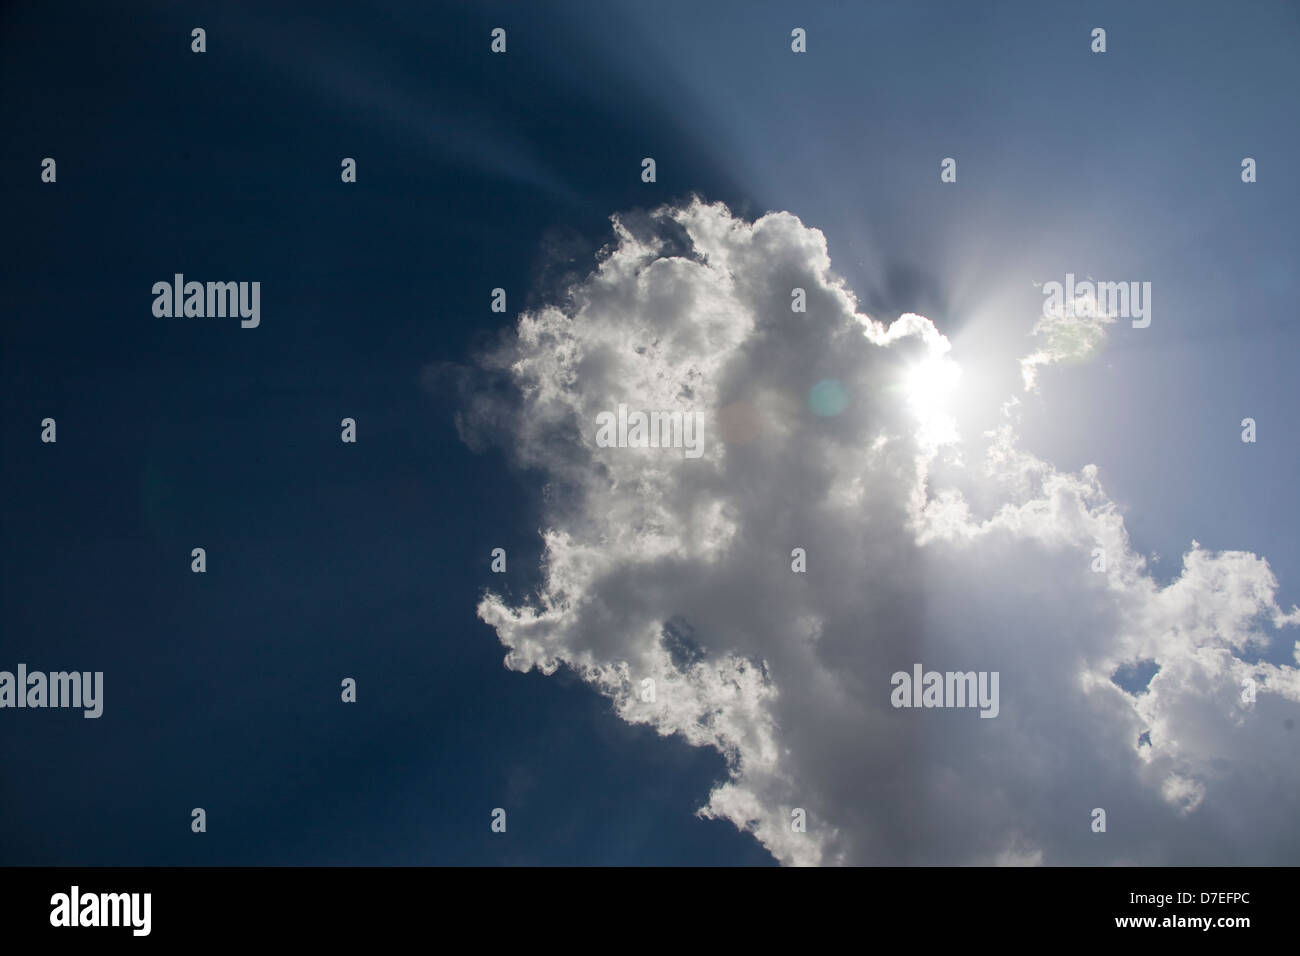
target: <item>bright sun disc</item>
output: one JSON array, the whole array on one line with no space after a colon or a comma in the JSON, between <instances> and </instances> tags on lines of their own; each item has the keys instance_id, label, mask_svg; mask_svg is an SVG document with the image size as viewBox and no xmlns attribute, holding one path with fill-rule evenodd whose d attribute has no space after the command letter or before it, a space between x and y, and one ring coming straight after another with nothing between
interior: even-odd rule
<instances>
[{"instance_id":1,"label":"bright sun disc","mask_svg":"<svg viewBox=\"0 0 1300 956\"><path fill-rule=\"evenodd\" d=\"M907 373L904 387L908 402L923 421L946 411L948 404L960 378L961 370L957 364L945 356L935 356L920 362Z\"/></svg>"},{"instance_id":2,"label":"bright sun disc","mask_svg":"<svg viewBox=\"0 0 1300 956\"><path fill-rule=\"evenodd\" d=\"M936 355L927 358L910 369L906 374L903 385L906 399L919 424L917 437L923 445L934 447L956 441L958 437L955 419L950 413L951 401L961 375L961 368L945 355Z\"/></svg>"}]
</instances>

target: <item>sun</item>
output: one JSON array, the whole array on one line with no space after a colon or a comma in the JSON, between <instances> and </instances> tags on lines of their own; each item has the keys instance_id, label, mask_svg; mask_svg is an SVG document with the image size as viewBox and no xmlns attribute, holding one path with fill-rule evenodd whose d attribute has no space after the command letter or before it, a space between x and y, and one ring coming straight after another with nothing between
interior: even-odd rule
<instances>
[{"instance_id":1,"label":"sun","mask_svg":"<svg viewBox=\"0 0 1300 956\"><path fill-rule=\"evenodd\" d=\"M944 354L929 357L913 366L905 375L904 390L909 404L923 420L946 411L961 377L961 368Z\"/></svg>"},{"instance_id":2,"label":"sun","mask_svg":"<svg viewBox=\"0 0 1300 956\"><path fill-rule=\"evenodd\" d=\"M918 420L926 437L932 441L943 443L956 440L956 425L950 413L954 395L961 378L961 368L945 354L932 354L911 367L905 374L903 389L907 403Z\"/></svg>"}]
</instances>

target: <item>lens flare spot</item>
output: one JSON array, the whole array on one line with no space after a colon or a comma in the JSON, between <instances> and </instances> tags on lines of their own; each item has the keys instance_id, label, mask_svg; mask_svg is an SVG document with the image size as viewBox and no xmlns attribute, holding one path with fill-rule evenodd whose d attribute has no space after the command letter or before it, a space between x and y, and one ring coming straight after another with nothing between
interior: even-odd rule
<instances>
[{"instance_id":1,"label":"lens flare spot","mask_svg":"<svg viewBox=\"0 0 1300 956\"><path fill-rule=\"evenodd\" d=\"M809 403L815 414L825 417L840 415L848 405L848 392L840 381L833 379L827 379L819 382L810 390Z\"/></svg>"}]
</instances>

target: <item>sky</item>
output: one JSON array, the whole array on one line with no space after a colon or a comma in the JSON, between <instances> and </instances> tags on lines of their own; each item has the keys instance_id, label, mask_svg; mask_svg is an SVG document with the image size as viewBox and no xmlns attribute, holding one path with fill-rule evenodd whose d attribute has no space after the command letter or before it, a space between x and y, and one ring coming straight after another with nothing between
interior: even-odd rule
<instances>
[{"instance_id":1,"label":"sky","mask_svg":"<svg viewBox=\"0 0 1300 956\"><path fill-rule=\"evenodd\" d=\"M104 713L0 708L0 863L251 865L1295 864L1300 840L1292 809L1300 778L1294 379L1300 237L1294 176L1300 14L1292 3L1004 4L381 4L155 4L126 19L94 4L10 3L0 15L5 229L0 669L103 671ZM179 272L189 279L261 282L261 322L154 315L150 288ZM1000 675L1000 710L893 707L891 675L923 668ZM1150 284L1150 325L1065 310L1044 325L1044 285L1069 276ZM619 406L701 415L704 452L600 445L596 420ZM1027 388L1022 359L1042 357Z\"/></svg>"}]
</instances>

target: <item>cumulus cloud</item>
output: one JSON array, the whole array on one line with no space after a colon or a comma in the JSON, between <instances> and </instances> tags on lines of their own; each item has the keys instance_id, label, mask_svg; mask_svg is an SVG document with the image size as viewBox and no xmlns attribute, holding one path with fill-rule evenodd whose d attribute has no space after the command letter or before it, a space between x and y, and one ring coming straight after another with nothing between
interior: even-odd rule
<instances>
[{"instance_id":1,"label":"cumulus cloud","mask_svg":"<svg viewBox=\"0 0 1300 956\"><path fill-rule=\"evenodd\" d=\"M1281 609L1268 563L1251 553L1209 553L1192 542L1179 577L1166 587L1154 581L1092 466L1067 474L1019 447L1013 418L990 435L958 436L933 393L952 379L941 370L961 358L929 319L908 313L886 324L859 313L854 295L833 272L823 235L787 212L742 222L721 205L693 202L613 219L614 237L588 276L555 294L554 304L525 314L475 371L459 370L461 435L476 447L495 442L546 483L542 587L524 604L488 592L478 606L517 671L571 669L611 699L619 716L723 753L730 773L698 813L734 822L785 864L1295 863L1300 844L1291 798L1300 788L1292 720L1300 711L1300 669L1259 659L1274 630L1300 624L1300 611ZM964 708L894 708L890 676L919 662L928 670L1000 673L1000 712L991 720ZM689 459L676 447L604 447L596 441L598 416L618 408L701 415L703 455ZM1116 670L1149 661L1159 670L1134 694L1112 681ZM1059 323L1048 327L1044 356L1077 351ZM1092 832L1093 808L1106 810L1107 832ZM791 826L794 809L806 811L806 833ZM793 311L794 289L803 289L807 311ZM1255 701L1242 699L1245 681L1254 680Z\"/></svg>"}]
</instances>

